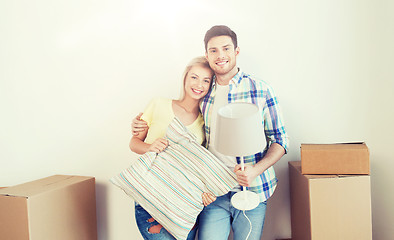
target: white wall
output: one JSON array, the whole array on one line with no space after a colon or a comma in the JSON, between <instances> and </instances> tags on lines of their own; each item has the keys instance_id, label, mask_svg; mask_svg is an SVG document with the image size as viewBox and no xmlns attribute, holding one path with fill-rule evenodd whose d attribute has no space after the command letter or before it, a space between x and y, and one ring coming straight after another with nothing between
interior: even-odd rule
<instances>
[{"instance_id":1,"label":"white wall","mask_svg":"<svg viewBox=\"0 0 394 240\"><path fill-rule=\"evenodd\" d=\"M226 24L238 33L241 50L238 65L245 71L256 75L270 83L275 89L281 103L291 140L290 152L276 166L280 183L276 193L269 203L264 240L291 236L287 161L299 160L299 143L319 142L324 143L361 140L366 141L371 150L373 222L374 240L391 239L394 234L393 179L391 175L394 164L389 142L394 134L392 126L394 94L393 50L394 30L393 3L388 0L370 1L365 0L303 1L184 1L170 0L94 1L84 0L60 1L35 0L0 1L0 134L0 186L8 186L56 174L94 175L97 180L97 192L99 240L141 239L134 221L132 202L123 193L108 182L109 178L127 166L137 156L128 149L131 119L155 96L177 97L180 89L180 76L186 63L193 57L204 53L203 37L207 29L216 24Z\"/></svg>"}]
</instances>

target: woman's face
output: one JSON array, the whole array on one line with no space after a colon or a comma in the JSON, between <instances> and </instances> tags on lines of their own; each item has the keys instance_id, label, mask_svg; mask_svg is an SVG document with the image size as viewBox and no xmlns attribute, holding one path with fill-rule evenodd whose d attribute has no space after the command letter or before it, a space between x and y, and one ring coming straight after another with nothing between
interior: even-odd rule
<instances>
[{"instance_id":1,"label":"woman's face","mask_svg":"<svg viewBox=\"0 0 394 240\"><path fill-rule=\"evenodd\" d=\"M204 97L208 92L211 85L211 83L213 75L212 71L208 68L204 67L200 65L196 65L192 67L191 67L190 71L187 74L185 80L185 97L189 97L194 99L198 99L198 100Z\"/></svg>"}]
</instances>

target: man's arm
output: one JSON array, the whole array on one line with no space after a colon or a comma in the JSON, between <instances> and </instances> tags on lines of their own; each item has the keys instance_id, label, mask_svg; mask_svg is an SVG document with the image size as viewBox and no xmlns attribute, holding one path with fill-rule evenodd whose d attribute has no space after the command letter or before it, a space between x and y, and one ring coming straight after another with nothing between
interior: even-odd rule
<instances>
[{"instance_id":1,"label":"man's arm","mask_svg":"<svg viewBox=\"0 0 394 240\"><path fill-rule=\"evenodd\" d=\"M234 171L235 171L239 180L240 185L249 186L254 179L261 174L270 167L274 165L278 161L279 161L284 154L287 153L288 147L288 137L285 129L280 107L276 97L271 87L267 86L267 87L264 93L265 102L267 103L264 107L262 112L264 121L265 136L268 138L271 143L269 148L266 153L264 157L253 166L245 166L245 171L240 171L241 167L237 165Z\"/></svg>"},{"instance_id":2,"label":"man's arm","mask_svg":"<svg viewBox=\"0 0 394 240\"><path fill-rule=\"evenodd\" d=\"M250 185L255 178L260 175L266 170L280 160L283 155L285 154L285 150L281 145L277 143L273 143L269 148L266 154L263 158L262 160L261 160L253 166L247 165L249 166L245 166L245 170L241 172L241 166L240 164L236 165L234 171L236 174L238 183L242 186L250 186Z\"/></svg>"},{"instance_id":3,"label":"man's arm","mask_svg":"<svg viewBox=\"0 0 394 240\"><path fill-rule=\"evenodd\" d=\"M146 131L147 131L148 127L147 122L141 119L141 117L143 114L144 113L140 113L132 120L131 129L132 127L132 132L133 136L135 136L139 135L139 133Z\"/></svg>"},{"instance_id":4,"label":"man's arm","mask_svg":"<svg viewBox=\"0 0 394 240\"><path fill-rule=\"evenodd\" d=\"M141 119L142 113L140 113L133 119L132 126L132 131L133 135L130 141L129 146L132 151L139 154L143 154L147 152L154 152L159 153L165 149L168 145L168 141L167 140L163 138L159 138L155 140L152 144L145 143L144 141L147 135L149 129L147 124L146 121L145 121Z\"/></svg>"}]
</instances>

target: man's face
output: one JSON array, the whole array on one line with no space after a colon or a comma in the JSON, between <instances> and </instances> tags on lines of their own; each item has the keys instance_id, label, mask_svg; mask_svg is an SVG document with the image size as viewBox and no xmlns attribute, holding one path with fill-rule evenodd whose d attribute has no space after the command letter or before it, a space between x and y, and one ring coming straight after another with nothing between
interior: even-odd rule
<instances>
[{"instance_id":1,"label":"man's face","mask_svg":"<svg viewBox=\"0 0 394 240\"><path fill-rule=\"evenodd\" d=\"M239 48L234 49L234 45L230 36L218 36L210 39L207 44L206 57L211 67L214 71L217 76L229 74L234 75L237 73L236 58L239 53Z\"/></svg>"}]
</instances>

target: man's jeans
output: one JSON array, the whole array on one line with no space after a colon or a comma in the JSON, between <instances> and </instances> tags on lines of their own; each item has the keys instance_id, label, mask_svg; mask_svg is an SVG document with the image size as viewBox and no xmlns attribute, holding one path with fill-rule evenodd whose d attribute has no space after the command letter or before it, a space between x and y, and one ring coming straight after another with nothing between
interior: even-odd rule
<instances>
[{"instance_id":1,"label":"man's jeans","mask_svg":"<svg viewBox=\"0 0 394 240\"><path fill-rule=\"evenodd\" d=\"M199 240L227 240L230 232L230 227L232 227L234 240L246 240L248 234L250 230L250 223L245 217L243 211L234 208L231 204L231 198L236 192L229 192L229 193L218 198L212 203L203 209L199 216L199 231L198 236ZM245 211L246 216L249 218L252 224L252 231L248 239L249 240L260 240L261 238L264 222L266 210L266 202L262 202L254 209Z\"/></svg>"}]
</instances>

